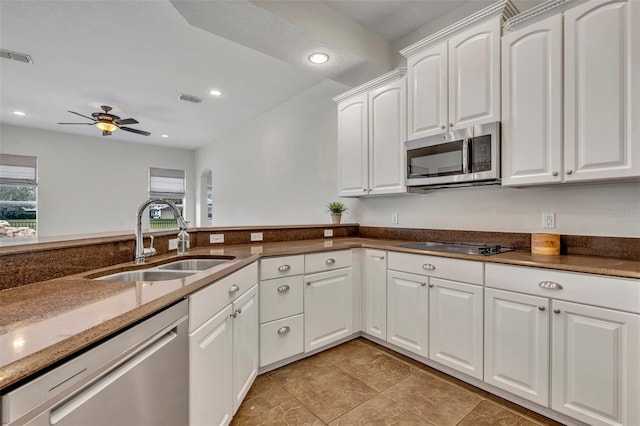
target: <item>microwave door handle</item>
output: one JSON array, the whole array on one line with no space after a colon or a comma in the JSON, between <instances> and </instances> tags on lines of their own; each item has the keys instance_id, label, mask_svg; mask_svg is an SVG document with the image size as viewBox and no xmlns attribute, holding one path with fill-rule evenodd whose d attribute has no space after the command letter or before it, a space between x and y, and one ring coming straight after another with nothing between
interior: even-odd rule
<instances>
[{"instance_id":1,"label":"microwave door handle","mask_svg":"<svg viewBox=\"0 0 640 426\"><path fill-rule=\"evenodd\" d=\"M469 174L474 172L473 151L473 138L469 138L468 140L467 151L467 158L468 164L467 168Z\"/></svg>"},{"instance_id":2,"label":"microwave door handle","mask_svg":"<svg viewBox=\"0 0 640 426\"><path fill-rule=\"evenodd\" d=\"M462 169L463 174L468 174L469 172L470 159L469 156L469 147L470 139L465 139L463 140L462 149L462 161L463 171Z\"/></svg>"}]
</instances>

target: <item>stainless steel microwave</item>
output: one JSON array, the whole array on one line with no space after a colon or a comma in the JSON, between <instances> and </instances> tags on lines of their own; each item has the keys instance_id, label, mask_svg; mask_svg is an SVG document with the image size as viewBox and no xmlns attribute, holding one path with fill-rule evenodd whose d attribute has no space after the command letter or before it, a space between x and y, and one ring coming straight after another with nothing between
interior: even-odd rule
<instances>
[{"instance_id":1,"label":"stainless steel microwave","mask_svg":"<svg viewBox=\"0 0 640 426\"><path fill-rule=\"evenodd\" d=\"M440 187L500 184L500 122L495 122L405 142L406 167L406 184L410 193Z\"/></svg>"}]
</instances>

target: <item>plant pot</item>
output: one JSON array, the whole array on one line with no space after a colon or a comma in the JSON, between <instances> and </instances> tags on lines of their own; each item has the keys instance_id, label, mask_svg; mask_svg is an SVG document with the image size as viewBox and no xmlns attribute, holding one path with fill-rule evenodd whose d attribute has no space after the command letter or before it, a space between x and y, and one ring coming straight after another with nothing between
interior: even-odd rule
<instances>
[{"instance_id":1,"label":"plant pot","mask_svg":"<svg viewBox=\"0 0 640 426\"><path fill-rule=\"evenodd\" d=\"M340 224L341 220L341 213L332 213L331 215L331 219L333 224Z\"/></svg>"}]
</instances>

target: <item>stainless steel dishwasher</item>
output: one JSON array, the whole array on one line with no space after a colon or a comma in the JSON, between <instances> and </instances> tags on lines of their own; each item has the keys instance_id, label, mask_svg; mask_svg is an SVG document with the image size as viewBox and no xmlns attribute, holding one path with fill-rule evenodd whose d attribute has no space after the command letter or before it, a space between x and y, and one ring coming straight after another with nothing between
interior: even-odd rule
<instances>
[{"instance_id":1,"label":"stainless steel dishwasher","mask_svg":"<svg viewBox=\"0 0 640 426\"><path fill-rule=\"evenodd\" d=\"M2 396L2 425L20 425L137 426L156 425L179 426L188 424L188 301L183 301L128 329L43 375Z\"/></svg>"}]
</instances>

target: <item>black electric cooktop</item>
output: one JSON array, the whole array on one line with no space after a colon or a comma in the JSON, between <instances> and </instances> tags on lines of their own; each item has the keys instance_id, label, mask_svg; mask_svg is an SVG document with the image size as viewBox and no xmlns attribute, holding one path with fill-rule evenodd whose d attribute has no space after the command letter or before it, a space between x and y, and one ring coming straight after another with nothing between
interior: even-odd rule
<instances>
[{"instance_id":1,"label":"black electric cooktop","mask_svg":"<svg viewBox=\"0 0 640 426\"><path fill-rule=\"evenodd\" d=\"M512 248L504 247L496 245L465 243L450 243L428 242L416 242L414 243L407 243L399 245L399 247L431 251L439 251L452 253L471 254L483 255L487 256L512 251Z\"/></svg>"}]
</instances>

